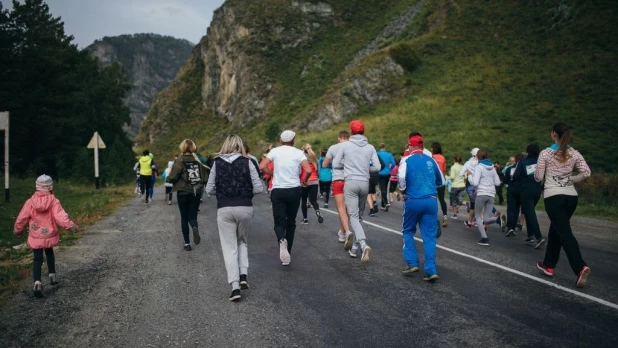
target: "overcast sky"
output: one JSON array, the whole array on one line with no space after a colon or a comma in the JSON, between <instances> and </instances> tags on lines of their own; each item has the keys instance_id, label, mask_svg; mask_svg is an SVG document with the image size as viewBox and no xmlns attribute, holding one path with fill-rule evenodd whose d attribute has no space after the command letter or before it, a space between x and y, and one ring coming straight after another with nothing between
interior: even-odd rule
<instances>
[{"instance_id":1,"label":"overcast sky","mask_svg":"<svg viewBox=\"0 0 618 348\"><path fill-rule=\"evenodd\" d=\"M60 16L65 24L65 33L74 36L76 42L80 48L84 48L97 39L107 36L114 36L124 34L147 33L154 33L186 39L194 43L198 43L201 37L205 35L214 11L221 6L224 0L47 0L50 11L55 17ZM12 0L0 0L5 8L12 8Z\"/></svg>"}]
</instances>

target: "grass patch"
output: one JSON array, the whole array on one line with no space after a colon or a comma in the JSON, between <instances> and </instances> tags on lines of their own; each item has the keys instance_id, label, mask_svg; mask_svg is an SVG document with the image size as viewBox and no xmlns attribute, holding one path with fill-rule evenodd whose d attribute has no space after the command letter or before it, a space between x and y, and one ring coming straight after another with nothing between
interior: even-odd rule
<instances>
[{"instance_id":1,"label":"grass patch","mask_svg":"<svg viewBox=\"0 0 618 348\"><path fill-rule=\"evenodd\" d=\"M24 203L34 192L34 179L11 179L11 202L7 204L4 200L0 204L0 214L3 218L0 222L0 301L9 297L17 291L21 280L31 276L32 268L32 251L28 247L16 250L11 247L27 242L27 232L16 238L13 232L15 220ZM87 186L66 181L55 182L54 193L60 201L72 220L82 228L89 226L114 212L116 208L125 203L129 198L133 197L133 185L114 186L96 190L93 185ZM80 235L60 228L60 247L71 245L76 240Z\"/></svg>"}]
</instances>

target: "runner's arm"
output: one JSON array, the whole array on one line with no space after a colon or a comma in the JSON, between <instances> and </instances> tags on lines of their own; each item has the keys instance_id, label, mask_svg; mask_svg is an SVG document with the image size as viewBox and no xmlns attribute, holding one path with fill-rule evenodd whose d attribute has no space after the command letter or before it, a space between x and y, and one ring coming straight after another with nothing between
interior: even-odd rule
<instances>
[{"instance_id":1,"label":"runner's arm","mask_svg":"<svg viewBox=\"0 0 618 348\"><path fill-rule=\"evenodd\" d=\"M217 164L213 163L211 169L205 189L207 194L214 194L216 190L215 184L216 172L216 165Z\"/></svg>"},{"instance_id":2,"label":"runner's arm","mask_svg":"<svg viewBox=\"0 0 618 348\"><path fill-rule=\"evenodd\" d=\"M263 157L262 161L259 166L260 169L264 174L273 175L273 173L272 171L268 169L268 165L271 161L271 159L267 157Z\"/></svg>"}]
</instances>

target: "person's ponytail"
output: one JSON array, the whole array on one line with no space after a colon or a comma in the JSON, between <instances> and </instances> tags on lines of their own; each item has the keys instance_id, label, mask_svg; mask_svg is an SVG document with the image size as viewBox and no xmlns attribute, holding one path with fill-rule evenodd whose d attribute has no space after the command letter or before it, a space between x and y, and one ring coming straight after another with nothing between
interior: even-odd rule
<instances>
[{"instance_id":1,"label":"person's ponytail","mask_svg":"<svg viewBox=\"0 0 618 348\"><path fill-rule=\"evenodd\" d=\"M560 122L553 125L552 129L558 137L558 142L559 148L557 153L558 157L558 160L562 163L566 162L568 158L568 146L570 139L571 134L570 133L570 128L566 123Z\"/></svg>"}]
</instances>

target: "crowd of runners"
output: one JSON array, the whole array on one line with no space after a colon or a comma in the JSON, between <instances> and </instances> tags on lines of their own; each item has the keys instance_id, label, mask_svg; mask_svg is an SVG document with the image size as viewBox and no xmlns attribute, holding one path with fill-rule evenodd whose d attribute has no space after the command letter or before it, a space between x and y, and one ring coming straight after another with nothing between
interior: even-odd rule
<instances>
[{"instance_id":1,"label":"crowd of runners","mask_svg":"<svg viewBox=\"0 0 618 348\"><path fill-rule=\"evenodd\" d=\"M332 196L339 218L338 240L348 254L366 264L372 259L372 249L363 227L364 212L369 206L369 216L388 211L394 200L403 201L403 258L406 264L403 274L410 275L420 271L420 262L414 237L419 230L423 241L425 281L440 279L435 259L437 239L450 220L459 220L459 209L465 205L468 215L463 222L467 228L477 228L480 236L478 245L489 246L487 227L496 224L507 237L522 231L525 220L528 243L539 249L546 245L545 258L535 266L547 276L553 276L561 249L564 249L576 279L576 287L584 287L591 271L584 261L570 226L570 219L577 205L577 194L574 184L590 176L590 170L581 154L569 146L570 130L565 123L556 123L551 130L552 145L541 151L537 144L528 144L526 151L510 158L505 167L491 161L488 150L474 147L470 152L470 158L464 163L461 155L455 155L449 169L440 143L427 144L419 132L409 133L405 150L395 157L381 143L378 151L369 143L363 122L354 119L346 130L340 132L336 144L320 151L319 159L309 143L296 148L296 133L288 129L281 133L279 146L271 146L260 162L249 153L249 149L237 135L228 136L216 156L205 159L196 152L198 146L188 138L179 145L180 155L169 163L163 174L166 190L166 201L171 205L172 193L176 191L185 250L191 251L190 230L195 244L200 243L197 215L203 194L216 195L218 230L233 301L241 298L240 290L248 288L248 260L247 237L253 213L252 196L266 190L270 196L276 241L279 247L279 258L283 266L290 266L299 207L302 213L301 224L310 224L308 213L311 207L320 225L324 220L318 200L320 194L326 209ZM45 251L57 244L56 222L66 227L76 228L66 215L56 208L51 214L60 213L60 221L40 216L39 201L51 191L48 178L38 179L36 195L29 200L16 221L15 230L19 234L30 220L29 245L35 249L35 293L40 287L41 245ZM140 175L140 193L145 203L152 199L150 191L158 170L151 153L145 151L134 168ZM535 208L542 195L550 223L546 240L540 229ZM502 189L506 185L506 214L494 208L494 196L502 200ZM42 228L56 232L45 236L32 233ZM448 190L450 199L449 207L444 199ZM54 270L52 249L50 271ZM36 238L51 241L42 244Z\"/></svg>"}]
</instances>

